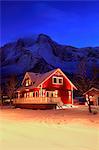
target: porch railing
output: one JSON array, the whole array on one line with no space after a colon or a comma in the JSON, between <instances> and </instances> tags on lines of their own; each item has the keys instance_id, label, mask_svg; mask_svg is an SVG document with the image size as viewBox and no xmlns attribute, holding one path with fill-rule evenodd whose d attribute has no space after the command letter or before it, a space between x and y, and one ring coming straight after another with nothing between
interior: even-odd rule
<instances>
[{"instance_id":1,"label":"porch railing","mask_svg":"<svg viewBox=\"0 0 99 150\"><path fill-rule=\"evenodd\" d=\"M40 104L44 103L42 104L46 103L44 104L49 103L60 103L61 102L61 98L59 97L34 97L30 98L20 98L14 99L13 103L16 104L20 104L18 103L23 104L23 103L26 104L33 104L31 103L35 104L34 103Z\"/></svg>"}]
</instances>

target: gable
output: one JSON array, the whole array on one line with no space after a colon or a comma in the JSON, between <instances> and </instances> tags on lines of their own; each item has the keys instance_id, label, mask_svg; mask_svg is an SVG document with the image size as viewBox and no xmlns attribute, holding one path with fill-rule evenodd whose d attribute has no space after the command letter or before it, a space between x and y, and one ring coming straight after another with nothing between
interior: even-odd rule
<instances>
[{"instance_id":1,"label":"gable","mask_svg":"<svg viewBox=\"0 0 99 150\"><path fill-rule=\"evenodd\" d=\"M26 85L26 81L28 81L28 83L32 83L31 77L29 76L28 72L27 72L24 77L23 82L22 80L22 85L28 86Z\"/></svg>"},{"instance_id":2,"label":"gable","mask_svg":"<svg viewBox=\"0 0 99 150\"><path fill-rule=\"evenodd\" d=\"M92 88L88 90L88 91L83 94L83 95L90 94L95 94L99 95L99 89L92 87Z\"/></svg>"},{"instance_id":3,"label":"gable","mask_svg":"<svg viewBox=\"0 0 99 150\"><path fill-rule=\"evenodd\" d=\"M34 87L39 87L42 83L43 85L43 81L44 82L52 75L55 70L53 70L48 72L43 74L39 74L39 76L38 76L34 85Z\"/></svg>"},{"instance_id":4,"label":"gable","mask_svg":"<svg viewBox=\"0 0 99 150\"><path fill-rule=\"evenodd\" d=\"M49 73L47 77L46 75L46 78L37 85L39 86L45 82L50 78L53 76L62 77L63 76L73 88L77 90L77 89L73 84L62 71L58 68L58 69L53 70L50 75Z\"/></svg>"}]
</instances>

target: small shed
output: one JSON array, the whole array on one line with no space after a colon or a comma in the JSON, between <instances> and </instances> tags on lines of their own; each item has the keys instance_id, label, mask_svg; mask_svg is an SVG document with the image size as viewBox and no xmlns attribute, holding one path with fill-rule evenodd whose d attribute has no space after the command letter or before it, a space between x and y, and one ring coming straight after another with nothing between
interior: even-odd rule
<instances>
[{"instance_id":1,"label":"small shed","mask_svg":"<svg viewBox=\"0 0 99 150\"><path fill-rule=\"evenodd\" d=\"M83 94L86 96L86 100L88 96L92 105L99 106L99 89L97 88L91 87L93 88L91 88Z\"/></svg>"}]
</instances>

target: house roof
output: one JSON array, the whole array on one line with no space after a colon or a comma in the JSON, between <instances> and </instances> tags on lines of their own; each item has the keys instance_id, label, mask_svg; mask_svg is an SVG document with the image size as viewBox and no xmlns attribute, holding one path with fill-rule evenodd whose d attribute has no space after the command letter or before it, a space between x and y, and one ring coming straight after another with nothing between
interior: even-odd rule
<instances>
[{"instance_id":1,"label":"house roof","mask_svg":"<svg viewBox=\"0 0 99 150\"><path fill-rule=\"evenodd\" d=\"M38 86L42 84L51 77L54 73L58 71L61 72L61 73L68 81L72 86L73 88L77 89L73 84L62 71L58 68L59 69L55 69L46 73L42 74L29 72L26 73L24 78L22 82L23 83L25 79L26 76L28 76L34 84L31 86L29 87L31 88L35 88L40 87Z\"/></svg>"},{"instance_id":2,"label":"house roof","mask_svg":"<svg viewBox=\"0 0 99 150\"><path fill-rule=\"evenodd\" d=\"M35 80L34 86L37 87L44 82L46 81L44 80L46 80L54 73L56 69L54 70L53 70L43 74L39 74L37 77L36 82Z\"/></svg>"},{"instance_id":3,"label":"house roof","mask_svg":"<svg viewBox=\"0 0 99 150\"><path fill-rule=\"evenodd\" d=\"M82 95L85 95L90 92L93 91L99 92L99 89L94 87L91 88Z\"/></svg>"}]
</instances>

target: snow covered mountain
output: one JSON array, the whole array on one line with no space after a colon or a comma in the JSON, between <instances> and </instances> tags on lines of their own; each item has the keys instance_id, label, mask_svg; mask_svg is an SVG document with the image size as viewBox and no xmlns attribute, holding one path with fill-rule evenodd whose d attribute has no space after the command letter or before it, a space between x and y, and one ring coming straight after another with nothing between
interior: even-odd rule
<instances>
[{"instance_id":1,"label":"snow covered mountain","mask_svg":"<svg viewBox=\"0 0 99 150\"><path fill-rule=\"evenodd\" d=\"M99 67L99 47L94 47L78 48L70 46L62 45L59 44L54 41L48 36L43 34L40 34L32 38L24 38L20 39L15 42L11 43L9 43L0 48L1 56L1 66L2 76L5 77L14 74L18 75L23 74L27 71L42 72L40 73L45 72L55 68L60 68L65 72L70 73L74 73L77 71L78 65L82 59L86 59L87 63L86 65L89 70L94 63Z\"/></svg>"}]
</instances>

